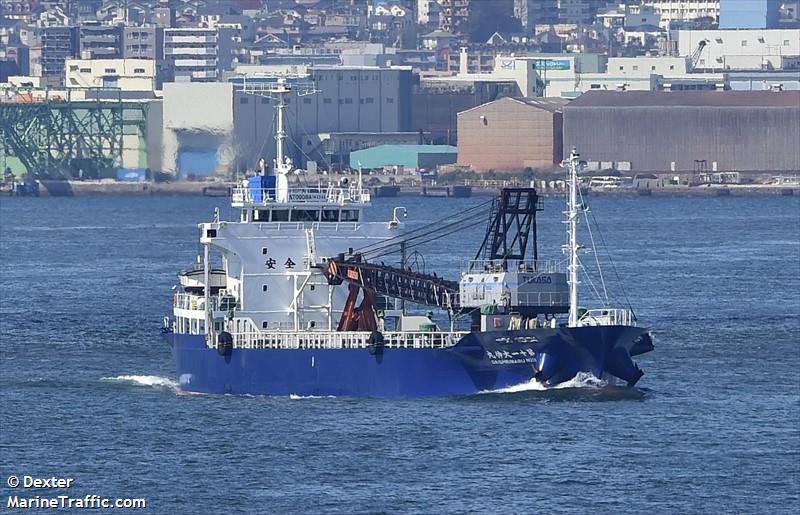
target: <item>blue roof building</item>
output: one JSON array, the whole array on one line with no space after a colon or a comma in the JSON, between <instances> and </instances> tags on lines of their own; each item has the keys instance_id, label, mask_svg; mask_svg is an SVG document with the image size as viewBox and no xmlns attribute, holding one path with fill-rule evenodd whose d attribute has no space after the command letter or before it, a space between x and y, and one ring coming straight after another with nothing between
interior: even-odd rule
<instances>
[{"instance_id":1,"label":"blue roof building","mask_svg":"<svg viewBox=\"0 0 800 515\"><path fill-rule=\"evenodd\" d=\"M398 166L417 169L423 168L432 169L439 165L456 163L457 159L457 147L446 145L381 145L357 151L350 152L350 168L377 169L387 167Z\"/></svg>"}]
</instances>

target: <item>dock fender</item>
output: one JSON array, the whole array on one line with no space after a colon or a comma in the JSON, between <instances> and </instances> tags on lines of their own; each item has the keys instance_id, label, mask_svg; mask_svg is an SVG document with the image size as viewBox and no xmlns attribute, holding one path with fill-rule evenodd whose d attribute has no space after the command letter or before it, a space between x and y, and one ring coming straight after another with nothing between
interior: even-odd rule
<instances>
[{"instance_id":1,"label":"dock fender","mask_svg":"<svg viewBox=\"0 0 800 515\"><path fill-rule=\"evenodd\" d=\"M383 353L385 342L383 334L376 330L372 332L368 341L367 350L372 355L379 355Z\"/></svg>"},{"instance_id":2,"label":"dock fender","mask_svg":"<svg viewBox=\"0 0 800 515\"><path fill-rule=\"evenodd\" d=\"M230 332L224 331L219 334L217 344L217 350L220 355L225 357L229 357L232 351L233 347L233 338Z\"/></svg>"}]
</instances>

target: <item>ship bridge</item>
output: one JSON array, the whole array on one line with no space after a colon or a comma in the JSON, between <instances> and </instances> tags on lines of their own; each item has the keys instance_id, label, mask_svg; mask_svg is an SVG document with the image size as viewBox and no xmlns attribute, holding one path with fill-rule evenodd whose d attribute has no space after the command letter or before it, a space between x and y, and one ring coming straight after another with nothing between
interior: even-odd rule
<instances>
[{"instance_id":1,"label":"ship bridge","mask_svg":"<svg viewBox=\"0 0 800 515\"><path fill-rule=\"evenodd\" d=\"M346 177L337 184L321 184L317 186L287 187L284 191L276 184L276 176L256 176L243 181L242 186L232 189L231 207L241 209L241 222L361 222L361 209L370 205L371 198L368 190L356 185L352 187Z\"/></svg>"}]
</instances>

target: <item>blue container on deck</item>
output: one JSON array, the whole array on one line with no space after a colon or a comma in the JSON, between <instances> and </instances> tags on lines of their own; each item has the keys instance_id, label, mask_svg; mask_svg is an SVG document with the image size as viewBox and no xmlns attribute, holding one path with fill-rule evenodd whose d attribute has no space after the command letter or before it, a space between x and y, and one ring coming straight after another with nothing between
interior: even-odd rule
<instances>
[{"instance_id":1,"label":"blue container on deck","mask_svg":"<svg viewBox=\"0 0 800 515\"><path fill-rule=\"evenodd\" d=\"M276 176L257 176L249 178L249 185L250 195L254 203L263 203L266 195L267 199L275 200Z\"/></svg>"}]
</instances>

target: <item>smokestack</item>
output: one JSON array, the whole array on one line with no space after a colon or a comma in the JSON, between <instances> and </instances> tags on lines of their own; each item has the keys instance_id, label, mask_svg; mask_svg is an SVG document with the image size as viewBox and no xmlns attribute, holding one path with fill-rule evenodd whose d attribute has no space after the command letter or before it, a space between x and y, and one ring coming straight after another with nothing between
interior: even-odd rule
<instances>
[{"instance_id":1,"label":"smokestack","mask_svg":"<svg viewBox=\"0 0 800 515\"><path fill-rule=\"evenodd\" d=\"M468 54L467 47L460 47L459 64L459 75L468 75Z\"/></svg>"}]
</instances>

